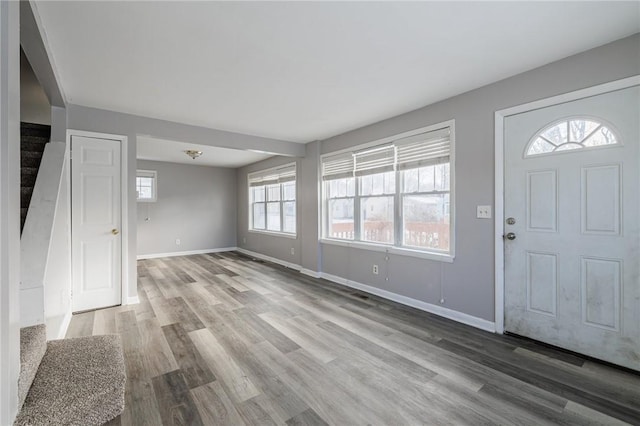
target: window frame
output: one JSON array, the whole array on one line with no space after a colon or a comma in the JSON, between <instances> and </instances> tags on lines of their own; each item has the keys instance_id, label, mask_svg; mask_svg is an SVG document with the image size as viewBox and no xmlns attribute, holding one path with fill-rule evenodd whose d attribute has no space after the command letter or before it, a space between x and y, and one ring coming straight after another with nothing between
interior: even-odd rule
<instances>
[{"instance_id":1,"label":"window frame","mask_svg":"<svg viewBox=\"0 0 640 426\"><path fill-rule=\"evenodd\" d=\"M331 152L321 155L319 160L320 168L319 177L321 185L320 203L321 213L320 242L323 244L357 248L366 250L433 260L451 263L455 258L456 225L455 202L455 119L413 130L346 149ZM392 196L394 204L394 243L381 243L362 240L360 233L362 227L361 218L361 199L369 197L361 195L361 176L354 176L355 193L353 197L337 197L342 198L354 199L354 239L341 239L328 236L329 229L329 206L328 187L330 180L323 181L322 168L322 162L324 158L378 147L405 138L449 127L449 140L450 147L449 158L449 250L445 251L404 245L404 229L403 198L408 195L434 194L444 192L442 191L407 193L403 192L403 186L404 176L403 171L394 166L396 193L384 196Z\"/></svg>"},{"instance_id":2,"label":"window frame","mask_svg":"<svg viewBox=\"0 0 640 426\"><path fill-rule=\"evenodd\" d=\"M298 222L297 200L298 196L297 169L297 163L294 162L266 169L248 173L247 177L248 199L248 232L266 234L295 239L297 238ZM268 229L269 225L268 218L268 205L274 203L278 203L279 209L279 218L280 230L272 230ZM284 231L285 223L285 203L290 203L294 202L295 222L295 232L290 232ZM254 228L253 223L254 205L261 204L264 206L264 228ZM293 182L295 186L294 199L285 199L285 192L284 185ZM293 179L280 181L281 177L277 171L289 170L293 167L294 175ZM262 188L264 195L264 201L253 202L253 188ZM279 193L278 200L270 200L268 187L272 185L278 185ZM252 181L266 177L276 179L276 181L265 182L262 185L252 186Z\"/></svg>"},{"instance_id":3,"label":"window frame","mask_svg":"<svg viewBox=\"0 0 640 426\"><path fill-rule=\"evenodd\" d=\"M157 171L153 170L147 170L137 169L136 172L136 191L137 195L136 200L138 202L157 202ZM138 189L138 178L152 178L152 184L151 188L152 192L152 197L148 198L141 198Z\"/></svg>"}]
</instances>

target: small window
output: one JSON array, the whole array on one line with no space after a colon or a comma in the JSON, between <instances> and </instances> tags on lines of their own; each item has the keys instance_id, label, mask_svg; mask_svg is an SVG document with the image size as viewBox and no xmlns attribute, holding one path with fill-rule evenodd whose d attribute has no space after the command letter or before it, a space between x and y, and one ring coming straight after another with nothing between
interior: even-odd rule
<instances>
[{"instance_id":1,"label":"small window","mask_svg":"<svg viewBox=\"0 0 640 426\"><path fill-rule=\"evenodd\" d=\"M525 157L588 148L595 148L615 145L619 143L617 138L612 130L597 120L584 118L575 118L555 123L546 127L534 136L528 144Z\"/></svg>"},{"instance_id":2,"label":"small window","mask_svg":"<svg viewBox=\"0 0 640 426\"><path fill-rule=\"evenodd\" d=\"M148 170L137 170L136 179L137 201L140 202L153 202L157 201L157 172Z\"/></svg>"},{"instance_id":3,"label":"small window","mask_svg":"<svg viewBox=\"0 0 640 426\"><path fill-rule=\"evenodd\" d=\"M253 173L248 176L250 213L249 230L295 235L296 231L296 164L290 164L279 168Z\"/></svg>"}]
</instances>

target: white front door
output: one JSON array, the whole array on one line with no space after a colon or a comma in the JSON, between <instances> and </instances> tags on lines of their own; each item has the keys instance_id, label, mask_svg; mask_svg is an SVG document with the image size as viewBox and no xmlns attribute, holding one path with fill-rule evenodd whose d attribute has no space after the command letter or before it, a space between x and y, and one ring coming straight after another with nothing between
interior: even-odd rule
<instances>
[{"instance_id":1,"label":"white front door","mask_svg":"<svg viewBox=\"0 0 640 426\"><path fill-rule=\"evenodd\" d=\"M505 119L505 226L505 243L505 331L525 336L636 370L640 370L640 152L640 87L636 86L620 90L510 116Z\"/></svg>"},{"instance_id":2,"label":"white front door","mask_svg":"<svg viewBox=\"0 0 640 426\"><path fill-rule=\"evenodd\" d=\"M120 232L121 224L121 170L120 141L89 137L71 136L72 162L71 168L72 222L73 312L94 309L121 304L121 260L122 240Z\"/></svg>"}]
</instances>

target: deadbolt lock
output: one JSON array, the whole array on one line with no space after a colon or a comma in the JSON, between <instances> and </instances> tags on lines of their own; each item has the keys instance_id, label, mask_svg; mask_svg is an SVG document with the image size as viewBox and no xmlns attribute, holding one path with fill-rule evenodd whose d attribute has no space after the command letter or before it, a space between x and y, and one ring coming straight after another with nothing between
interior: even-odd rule
<instances>
[{"instance_id":1,"label":"deadbolt lock","mask_svg":"<svg viewBox=\"0 0 640 426\"><path fill-rule=\"evenodd\" d=\"M506 219L506 223L509 225L514 225L516 222L515 218L511 217L510 217Z\"/></svg>"}]
</instances>

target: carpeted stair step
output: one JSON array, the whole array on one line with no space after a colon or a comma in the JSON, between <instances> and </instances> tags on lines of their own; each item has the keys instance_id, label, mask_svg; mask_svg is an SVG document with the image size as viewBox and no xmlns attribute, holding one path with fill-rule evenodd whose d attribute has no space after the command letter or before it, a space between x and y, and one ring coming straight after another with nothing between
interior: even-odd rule
<instances>
[{"instance_id":1,"label":"carpeted stair step","mask_svg":"<svg viewBox=\"0 0 640 426\"><path fill-rule=\"evenodd\" d=\"M46 334L45 324L22 328L20 331L20 358L21 366L18 387L19 406L22 405L33 382L42 359L47 349Z\"/></svg>"},{"instance_id":2,"label":"carpeted stair step","mask_svg":"<svg viewBox=\"0 0 640 426\"><path fill-rule=\"evenodd\" d=\"M14 424L15 426L32 425L80 425L84 426L101 425L121 414L124 408L124 399L126 376L121 340L119 335L105 335L50 341L35 378L20 412Z\"/></svg>"},{"instance_id":3,"label":"carpeted stair step","mask_svg":"<svg viewBox=\"0 0 640 426\"><path fill-rule=\"evenodd\" d=\"M42 158L45 146L49 142L51 130L50 126L23 122L21 124L21 233L23 228L30 203L33 190Z\"/></svg>"},{"instance_id":4,"label":"carpeted stair step","mask_svg":"<svg viewBox=\"0 0 640 426\"><path fill-rule=\"evenodd\" d=\"M49 138L51 133L50 126L46 125L25 122L21 122L21 136L29 136L44 137Z\"/></svg>"},{"instance_id":5,"label":"carpeted stair step","mask_svg":"<svg viewBox=\"0 0 640 426\"><path fill-rule=\"evenodd\" d=\"M31 151L21 150L21 168L28 167L32 167L39 168L42 158L44 152L36 151Z\"/></svg>"}]
</instances>

